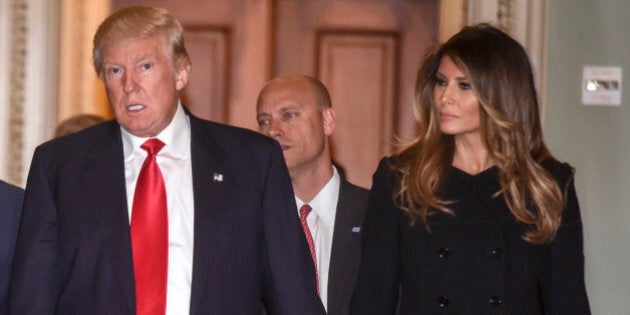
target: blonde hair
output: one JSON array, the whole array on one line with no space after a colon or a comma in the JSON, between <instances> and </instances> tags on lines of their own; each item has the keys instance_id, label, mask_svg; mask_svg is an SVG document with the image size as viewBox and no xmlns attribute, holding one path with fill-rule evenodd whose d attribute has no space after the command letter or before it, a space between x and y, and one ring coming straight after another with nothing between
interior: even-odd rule
<instances>
[{"instance_id":1,"label":"blonde hair","mask_svg":"<svg viewBox=\"0 0 630 315\"><path fill-rule=\"evenodd\" d=\"M185 47L183 35L183 28L180 22L171 15L166 9L146 6L130 6L121 9L112 14L101 23L93 39L93 59L94 67L99 77L102 77L102 64L103 50L109 45L116 45L131 40L149 37L159 34L164 34L169 41L172 50L173 64L178 68L192 64Z\"/></svg>"},{"instance_id":2,"label":"blonde hair","mask_svg":"<svg viewBox=\"0 0 630 315\"><path fill-rule=\"evenodd\" d=\"M428 219L435 209L452 215L449 205L454 201L442 199L435 194L443 183L446 171L451 165L454 152L454 137L440 133L433 98L433 91L440 62L444 56L450 57L469 78L480 105L480 128L483 141L498 169L501 188L495 196L502 195L513 215L521 222L532 226L523 237L528 242L539 244L552 241L559 227L564 206L564 197L557 182L541 165L544 160L552 157L543 140L537 99L532 70L526 53L521 45L505 33L487 24L482 24L464 28L436 50L428 55L417 74L415 110L418 115L418 135L407 148L399 154L392 168L401 173L400 185L393 195L397 203L410 216L413 224L419 218L428 226Z\"/></svg>"}]
</instances>

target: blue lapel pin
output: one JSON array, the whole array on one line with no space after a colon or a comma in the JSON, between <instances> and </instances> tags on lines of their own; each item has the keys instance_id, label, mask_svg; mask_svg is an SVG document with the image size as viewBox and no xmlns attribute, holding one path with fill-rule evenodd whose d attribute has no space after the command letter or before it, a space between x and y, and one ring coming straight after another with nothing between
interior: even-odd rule
<instances>
[{"instance_id":1,"label":"blue lapel pin","mask_svg":"<svg viewBox=\"0 0 630 315\"><path fill-rule=\"evenodd\" d=\"M352 228L352 232L355 233L359 233L361 229L360 227L356 226Z\"/></svg>"}]
</instances>

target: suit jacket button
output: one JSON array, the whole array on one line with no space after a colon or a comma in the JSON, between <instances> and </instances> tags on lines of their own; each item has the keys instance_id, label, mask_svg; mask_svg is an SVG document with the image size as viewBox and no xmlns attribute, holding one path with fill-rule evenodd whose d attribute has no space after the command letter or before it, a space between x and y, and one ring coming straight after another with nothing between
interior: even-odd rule
<instances>
[{"instance_id":1,"label":"suit jacket button","mask_svg":"<svg viewBox=\"0 0 630 315\"><path fill-rule=\"evenodd\" d=\"M489 299L489 303L497 307L499 307L502 303L503 302L501 298L497 296L493 296Z\"/></svg>"},{"instance_id":2,"label":"suit jacket button","mask_svg":"<svg viewBox=\"0 0 630 315\"><path fill-rule=\"evenodd\" d=\"M445 247L438 249L438 257L441 258L446 258L449 254L449 249Z\"/></svg>"},{"instance_id":3,"label":"suit jacket button","mask_svg":"<svg viewBox=\"0 0 630 315\"><path fill-rule=\"evenodd\" d=\"M494 258L499 259L503 257L503 252L501 248L497 248L493 250L492 251L491 253Z\"/></svg>"},{"instance_id":4,"label":"suit jacket button","mask_svg":"<svg viewBox=\"0 0 630 315\"><path fill-rule=\"evenodd\" d=\"M438 300L439 307L443 308L448 306L450 302L448 297L441 296Z\"/></svg>"}]
</instances>

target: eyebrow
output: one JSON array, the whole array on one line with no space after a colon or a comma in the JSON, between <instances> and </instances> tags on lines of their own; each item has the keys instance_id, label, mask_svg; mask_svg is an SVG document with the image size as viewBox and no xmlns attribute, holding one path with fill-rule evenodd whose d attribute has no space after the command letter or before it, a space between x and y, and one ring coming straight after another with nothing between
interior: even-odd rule
<instances>
[{"instance_id":1,"label":"eyebrow","mask_svg":"<svg viewBox=\"0 0 630 315\"><path fill-rule=\"evenodd\" d=\"M286 105L285 105L278 110L279 112L283 113L294 110L299 110L299 107L293 103L291 103ZM270 113L265 112L261 112L257 114L257 117L266 116L272 116L272 114Z\"/></svg>"},{"instance_id":2,"label":"eyebrow","mask_svg":"<svg viewBox=\"0 0 630 315\"><path fill-rule=\"evenodd\" d=\"M105 59L105 61L104 59L102 63L105 67L105 65L119 65L119 64L110 60Z\"/></svg>"},{"instance_id":3,"label":"eyebrow","mask_svg":"<svg viewBox=\"0 0 630 315\"><path fill-rule=\"evenodd\" d=\"M142 61L148 59L156 59L156 54L154 53L148 53L146 54L145 54L133 59L132 62L134 64L140 63ZM112 61L113 60L108 59L104 59L103 61L103 65L120 65L120 63Z\"/></svg>"},{"instance_id":4,"label":"eyebrow","mask_svg":"<svg viewBox=\"0 0 630 315\"><path fill-rule=\"evenodd\" d=\"M458 77L453 78L458 81L467 81L471 80L467 77L465 76L462 76ZM438 71L436 74L436 76L443 78L446 78L446 76Z\"/></svg>"},{"instance_id":5,"label":"eyebrow","mask_svg":"<svg viewBox=\"0 0 630 315\"><path fill-rule=\"evenodd\" d=\"M156 54L154 53L148 53L134 59L133 62L135 64L139 63L144 60L149 59L156 59Z\"/></svg>"}]
</instances>

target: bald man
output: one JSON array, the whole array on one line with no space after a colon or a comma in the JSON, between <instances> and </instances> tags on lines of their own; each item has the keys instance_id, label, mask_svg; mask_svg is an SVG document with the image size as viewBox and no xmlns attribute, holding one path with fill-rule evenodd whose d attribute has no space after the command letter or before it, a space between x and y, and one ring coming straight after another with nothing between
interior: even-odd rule
<instances>
[{"instance_id":1,"label":"bald man","mask_svg":"<svg viewBox=\"0 0 630 315\"><path fill-rule=\"evenodd\" d=\"M352 292L354 288L360 260L360 231L367 202L368 190L354 185L343 178L332 162L329 136L333 133L336 125L336 118L327 88L317 79L307 76L281 76L270 81L262 88L257 103L257 117L259 131L278 141L283 151L292 182L299 213L307 225L303 227L307 240L312 239L313 258L318 281L319 295L329 315L347 314ZM301 213L303 208L311 208L309 213Z\"/></svg>"}]
</instances>

